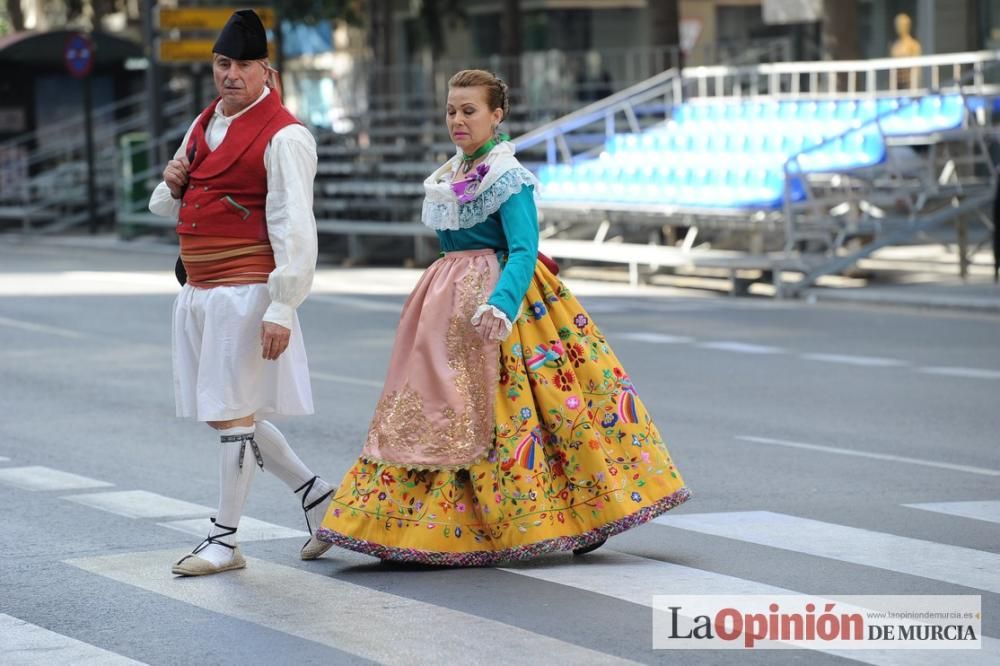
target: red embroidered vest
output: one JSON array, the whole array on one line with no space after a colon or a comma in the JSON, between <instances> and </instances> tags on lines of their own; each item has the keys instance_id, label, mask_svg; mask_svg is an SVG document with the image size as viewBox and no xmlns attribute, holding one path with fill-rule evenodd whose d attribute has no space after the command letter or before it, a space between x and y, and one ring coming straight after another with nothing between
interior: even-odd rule
<instances>
[{"instance_id":1,"label":"red embroidered vest","mask_svg":"<svg viewBox=\"0 0 1000 666\"><path fill-rule=\"evenodd\" d=\"M214 151L209 148L206 139L206 130L220 100L216 99L199 117L187 145L187 154L191 163L188 186L183 195L176 233L251 239L263 241L268 240L265 212L267 189L267 175L264 163L264 151L272 138L280 129L299 122L281 104L277 95L272 92L231 124L222 142Z\"/></svg>"}]
</instances>

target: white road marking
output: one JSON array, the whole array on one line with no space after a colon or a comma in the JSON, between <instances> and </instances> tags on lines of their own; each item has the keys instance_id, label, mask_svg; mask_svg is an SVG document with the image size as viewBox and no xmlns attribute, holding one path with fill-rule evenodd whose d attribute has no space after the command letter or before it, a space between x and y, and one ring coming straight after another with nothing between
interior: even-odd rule
<instances>
[{"instance_id":1,"label":"white road marking","mask_svg":"<svg viewBox=\"0 0 1000 666\"><path fill-rule=\"evenodd\" d=\"M66 562L80 569L230 617L234 617L384 664L454 663L459 655L478 655L488 661L498 655L515 654L523 661L563 664L633 664L612 656L500 622L342 581L327 575L316 574L249 557L246 570L192 579L177 579L170 574L169 564L183 554L170 550L75 559Z\"/></svg>"},{"instance_id":2,"label":"white road marking","mask_svg":"<svg viewBox=\"0 0 1000 666\"><path fill-rule=\"evenodd\" d=\"M9 462L10 460L10 458L2 456L0 456L0 462Z\"/></svg>"},{"instance_id":3,"label":"white road marking","mask_svg":"<svg viewBox=\"0 0 1000 666\"><path fill-rule=\"evenodd\" d=\"M806 353L799 356L806 360L811 360L831 363L870 367L895 367L908 365L907 362L891 358L848 355L817 353Z\"/></svg>"},{"instance_id":4,"label":"white road marking","mask_svg":"<svg viewBox=\"0 0 1000 666\"><path fill-rule=\"evenodd\" d=\"M652 520L657 524L766 546L945 582L1000 594L1000 554L895 535L767 511L744 511L697 514L665 515Z\"/></svg>"},{"instance_id":5,"label":"white road marking","mask_svg":"<svg viewBox=\"0 0 1000 666\"><path fill-rule=\"evenodd\" d=\"M31 491L67 490L108 487L114 484L42 466L26 466L0 469L0 483Z\"/></svg>"},{"instance_id":6,"label":"white road marking","mask_svg":"<svg viewBox=\"0 0 1000 666\"><path fill-rule=\"evenodd\" d=\"M326 294L315 294L310 296L308 300L347 306L357 309L368 311L389 312L397 314L402 314L403 303L388 302L372 300L368 298L350 296Z\"/></svg>"},{"instance_id":7,"label":"white road marking","mask_svg":"<svg viewBox=\"0 0 1000 666\"><path fill-rule=\"evenodd\" d=\"M607 302L598 302L590 302L586 308L586 310L591 313L602 314L614 314L628 311L628 308L620 304Z\"/></svg>"},{"instance_id":8,"label":"white road marking","mask_svg":"<svg viewBox=\"0 0 1000 666\"><path fill-rule=\"evenodd\" d=\"M508 572L645 606L652 607L653 595L797 595L802 593L764 583L662 561L601 549L583 558L550 558L504 568ZM815 650L878 666L938 666L944 662L982 666L995 664L1000 657L1000 640L984 637L982 650Z\"/></svg>"},{"instance_id":9,"label":"white road marking","mask_svg":"<svg viewBox=\"0 0 1000 666\"><path fill-rule=\"evenodd\" d=\"M1000 379L1000 371L971 368L957 367L921 367L916 370L922 373L936 375L980 379Z\"/></svg>"},{"instance_id":10,"label":"white road marking","mask_svg":"<svg viewBox=\"0 0 1000 666\"><path fill-rule=\"evenodd\" d=\"M649 332L630 332L615 335L616 338L621 338L644 342L663 344L679 344L690 343L694 341L692 337L679 336Z\"/></svg>"},{"instance_id":11,"label":"white road marking","mask_svg":"<svg viewBox=\"0 0 1000 666\"><path fill-rule=\"evenodd\" d=\"M735 341L716 341L700 343L696 346L707 349L739 353L754 354L779 354L786 351L776 347L746 343Z\"/></svg>"},{"instance_id":12,"label":"white road marking","mask_svg":"<svg viewBox=\"0 0 1000 666\"><path fill-rule=\"evenodd\" d=\"M308 538L309 534L304 531L293 529L244 516L240 520L238 528L238 542L244 542L293 538ZM203 538L207 536L211 523L206 519L191 519L157 523L161 526Z\"/></svg>"},{"instance_id":13,"label":"white road marking","mask_svg":"<svg viewBox=\"0 0 1000 666\"><path fill-rule=\"evenodd\" d=\"M6 666L50 666L54 664L72 664L76 666L117 666L138 665L142 663L92 645L57 633L5 614L0 614L0 660Z\"/></svg>"},{"instance_id":14,"label":"white road marking","mask_svg":"<svg viewBox=\"0 0 1000 666\"><path fill-rule=\"evenodd\" d=\"M1000 476L1000 470L921 459L903 456L835 447L759 437L751 436L736 436L735 439L748 442L829 453L850 456L904 463L935 468L989 476Z\"/></svg>"},{"instance_id":15,"label":"white road marking","mask_svg":"<svg viewBox=\"0 0 1000 666\"><path fill-rule=\"evenodd\" d=\"M314 379L369 387L380 388L384 386L383 382L379 381L364 379L347 376L328 373L312 371L309 375Z\"/></svg>"},{"instance_id":16,"label":"white road marking","mask_svg":"<svg viewBox=\"0 0 1000 666\"><path fill-rule=\"evenodd\" d=\"M951 502L903 504L903 506L960 517L1000 524L1000 501L955 501Z\"/></svg>"},{"instance_id":17,"label":"white road marking","mask_svg":"<svg viewBox=\"0 0 1000 666\"><path fill-rule=\"evenodd\" d=\"M131 518L159 518L189 516L208 516L216 509L141 490L106 492L66 496L61 498L114 514Z\"/></svg>"},{"instance_id":18,"label":"white road marking","mask_svg":"<svg viewBox=\"0 0 1000 666\"><path fill-rule=\"evenodd\" d=\"M80 332L68 329L18 320L5 317L0 317L0 325L23 330L35 333L42 333L72 339L80 339L88 337Z\"/></svg>"}]
</instances>

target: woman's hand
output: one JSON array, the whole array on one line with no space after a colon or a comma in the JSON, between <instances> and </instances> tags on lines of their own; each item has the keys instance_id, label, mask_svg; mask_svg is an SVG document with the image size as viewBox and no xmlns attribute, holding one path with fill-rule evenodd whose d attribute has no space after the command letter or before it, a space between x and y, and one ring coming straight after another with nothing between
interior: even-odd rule
<instances>
[{"instance_id":1,"label":"woman's hand","mask_svg":"<svg viewBox=\"0 0 1000 666\"><path fill-rule=\"evenodd\" d=\"M507 324L505 319L497 316L492 309L487 309L481 315L478 322L474 323L474 327L484 342L499 342L505 339L508 334Z\"/></svg>"}]
</instances>

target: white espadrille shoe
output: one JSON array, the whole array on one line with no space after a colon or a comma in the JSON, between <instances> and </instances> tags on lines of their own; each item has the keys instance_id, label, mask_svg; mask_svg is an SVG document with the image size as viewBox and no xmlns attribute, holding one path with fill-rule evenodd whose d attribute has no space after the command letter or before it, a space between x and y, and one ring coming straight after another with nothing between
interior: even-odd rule
<instances>
[{"instance_id":1,"label":"white espadrille shoe","mask_svg":"<svg viewBox=\"0 0 1000 666\"><path fill-rule=\"evenodd\" d=\"M310 537L300 550L300 560L313 560L320 557L331 548L332 544L316 538L315 534L332 500L332 488L318 498L311 502L307 503L307 498L314 485L319 478L315 476L298 488L295 493L302 492L302 506L306 519ZM312 525L313 519L317 524L316 529Z\"/></svg>"},{"instance_id":2,"label":"white espadrille shoe","mask_svg":"<svg viewBox=\"0 0 1000 666\"><path fill-rule=\"evenodd\" d=\"M184 556L173 565L171 573L182 576L200 576L214 574L246 567L246 561L237 545L224 542L220 538L234 535L237 529L215 524L213 530L223 530L218 534L212 534L204 540L189 554ZM232 556L227 562L216 563L198 556L198 554L211 545L217 545L232 550Z\"/></svg>"}]
</instances>

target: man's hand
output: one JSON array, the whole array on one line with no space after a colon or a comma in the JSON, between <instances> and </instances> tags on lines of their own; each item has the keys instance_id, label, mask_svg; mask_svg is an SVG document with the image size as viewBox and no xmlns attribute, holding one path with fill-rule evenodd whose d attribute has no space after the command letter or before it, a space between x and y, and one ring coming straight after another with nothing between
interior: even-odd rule
<instances>
[{"instance_id":1,"label":"man's hand","mask_svg":"<svg viewBox=\"0 0 1000 666\"><path fill-rule=\"evenodd\" d=\"M170 191L171 195L174 199L180 199L188 182L188 175L190 167L190 163L186 155L181 155L179 159L174 159L169 161L163 173L163 179Z\"/></svg>"},{"instance_id":2,"label":"man's hand","mask_svg":"<svg viewBox=\"0 0 1000 666\"><path fill-rule=\"evenodd\" d=\"M287 328L278 324L266 321L262 323L261 335L262 357L266 360L276 360L287 348L289 343L291 331Z\"/></svg>"},{"instance_id":3,"label":"man's hand","mask_svg":"<svg viewBox=\"0 0 1000 666\"><path fill-rule=\"evenodd\" d=\"M493 310L486 310L481 316L479 323L473 326L484 342L498 342L504 340L507 336L507 331L504 320L494 315Z\"/></svg>"}]
</instances>

